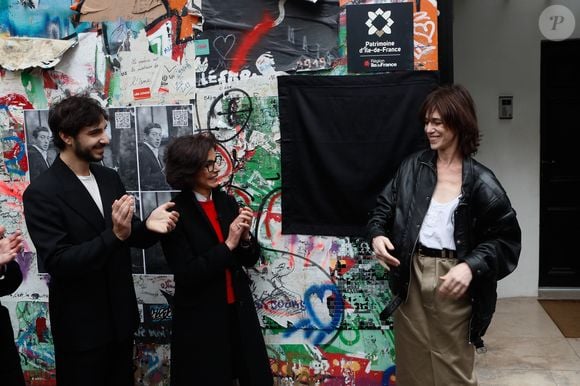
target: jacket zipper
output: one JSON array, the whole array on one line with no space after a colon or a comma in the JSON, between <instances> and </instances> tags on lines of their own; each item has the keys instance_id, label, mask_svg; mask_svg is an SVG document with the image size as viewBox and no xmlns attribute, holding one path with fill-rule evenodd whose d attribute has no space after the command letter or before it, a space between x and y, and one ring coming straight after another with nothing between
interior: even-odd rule
<instances>
[{"instance_id":1,"label":"jacket zipper","mask_svg":"<svg viewBox=\"0 0 580 386\"><path fill-rule=\"evenodd\" d=\"M405 304L408 299L409 293L409 289L411 285L412 277L413 258L415 254L415 252L420 235L419 232L418 232L412 248L411 253L409 259L409 266L408 270L409 276L409 281L406 290L406 296L404 300ZM420 165L423 165L427 167L437 176L436 170L432 167L432 165L424 161L420 161ZM419 183L417 179L417 184ZM432 192L431 195L432 197Z\"/></svg>"}]
</instances>

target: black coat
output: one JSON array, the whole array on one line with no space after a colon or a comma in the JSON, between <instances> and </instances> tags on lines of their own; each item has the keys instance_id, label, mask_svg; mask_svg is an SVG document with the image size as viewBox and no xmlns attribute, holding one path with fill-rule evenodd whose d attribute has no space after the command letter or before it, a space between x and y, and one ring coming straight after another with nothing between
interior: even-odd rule
<instances>
[{"instance_id":1,"label":"black coat","mask_svg":"<svg viewBox=\"0 0 580 386\"><path fill-rule=\"evenodd\" d=\"M13 332L8 311L5 307L0 305L0 380L2 385L19 386L24 386L25 384L21 368L20 359L15 345ZM18 287L22 281L22 275L17 261L12 261L6 265L6 271L3 278L0 281L0 296L8 295L14 292Z\"/></svg>"},{"instance_id":2,"label":"black coat","mask_svg":"<svg viewBox=\"0 0 580 386\"><path fill-rule=\"evenodd\" d=\"M458 259L468 264L472 271L473 278L469 288L472 299L473 310L470 326L470 342L479 345L495 310L497 281L512 272L517 267L521 246L521 231L513 208L504 190L495 176L490 170L470 157L463 159L461 197L454 215L454 236ZM417 246L420 228L428 209L431 198L437 182L436 167L436 152L429 150L424 150L407 158L401 165L395 175L378 197L376 207L371 213L368 228L370 242L376 236L387 235L395 247L394 256L400 260L400 266L392 268L389 281L393 293L402 299L406 299L410 280L411 260Z\"/></svg>"},{"instance_id":3,"label":"black coat","mask_svg":"<svg viewBox=\"0 0 580 386\"><path fill-rule=\"evenodd\" d=\"M236 360L249 372L252 386L271 386L273 381L265 346L249 285L249 278L241 266L252 267L257 261L261 252L257 243L253 237L251 245L247 250L239 247L232 251L223 243L219 242L212 225L192 192L183 191L174 198L175 208L181 215L175 230L162 238L162 247L175 279L171 349L171 386L194 385L230 386L232 382L231 353L228 322L229 311L226 299L225 269L230 268L236 300L235 305L238 316L242 356ZM229 224L238 216L238 206L234 198L214 189L212 195L224 239L228 238Z\"/></svg>"},{"instance_id":4,"label":"black coat","mask_svg":"<svg viewBox=\"0 0 580 386\"><path fill-rule=\"evenodd\" d=\"M58 157L47 171L30 183L23 196L24 214L28 230L36 249L38 258L42 260L51 277L49 285L49 308L52 333L56 349L71 351L80 351L103 346L109 342L131 339L138 326L139 319L135 292L132 277L130 246L146 248L158 240L156 234L146 230L143 222L133 217L131 237L122 242L112 232L111 208L113 201L126 193L120 178L114 170L99 165L91 164L90 169L98 184L104 211L103 216L85 187L69 167Z\"/></svg>"}]
</instances>

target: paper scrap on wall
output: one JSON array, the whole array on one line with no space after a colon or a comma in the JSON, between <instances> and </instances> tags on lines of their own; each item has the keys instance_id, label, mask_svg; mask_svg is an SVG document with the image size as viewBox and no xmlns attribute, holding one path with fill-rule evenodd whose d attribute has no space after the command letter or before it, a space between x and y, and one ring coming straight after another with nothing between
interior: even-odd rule
<instances>
[{"instance_id":1,"label":"paper scrap on wall","mask_svg":"<svg viewBox=\"0 0 580 386\"><path fill-rule=\"evenodd\" d=\"M43 77L46 97L49 102L49 105L67 95L74 94L85 93L94 97L98 97L103 91L103 84L99 82L96 73L96 63L98 44L100 39L96 32L80 33L78 36L79 45L70 50L63 58L63 59L55 68L45 72Z\"/></svg>"},{"instance_id":2,"label":"paper scrap on wall","mask_svg":"<svg viewBox=\"0 0 580 386\"><path fill-rule=\"evenodd\" d=\"M75 40L60 40L36 38L22 38L14 37L12 38L0 38L0 67L12 71L21 70L34 67L47 68L51 68L60 62L63 54L78 42Z\"/></svg>"},{"instance_id":3,"label":"paper scrap on wall","mask_svg":"<svg viewBox=\"0 0 580 386\"><path fill-rule=\"evenodd\" d=\"M127 20L144 19L148 23L166 14L167 12L162 0L142 0L126 1L104 0L85 0L77 9L81 14L80 21L105 21L114 20L120 18Z\"/></svg>"},{"instance_id":4,"label":"paper scrap on wall","mask_svg":"<svg viewBox=\"0 0 580 386\"><path fill-rule=\"evenodd\" d=\"M195 74L193 49L185 51L180 63L167 57L153 54L149 50L149 42L145 31L141 31L137 38L133 40L131 52L119 52L120 72L120 105L157 104L187 101L195 97Z\"/></svg>"}]
</instances>

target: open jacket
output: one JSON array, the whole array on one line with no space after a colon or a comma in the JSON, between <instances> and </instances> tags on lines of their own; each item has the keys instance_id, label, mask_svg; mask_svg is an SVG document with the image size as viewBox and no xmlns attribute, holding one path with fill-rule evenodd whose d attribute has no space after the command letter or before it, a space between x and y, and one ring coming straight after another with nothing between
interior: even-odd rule
<instances>
[{"instance_id":1,"label":"open jacket","mask_svg":"<svg viewBox=\"0 0 580 386\"><path fill-rule=\"evenodd\" d=\"M49 290L49 307L51 328L57 350L70 351L82 351L102 346L114 340L119 341L132 339L139 322L136 294L133 283L130 247L147 248L159 240L157 234L147 230L144 222L133 216L131 236L123 242L113 234L112 213L112 203L126 193L120 177L114 170L95 164L90 164L90 170L97 182L103 207L103 216L88 191L71 169L58 156L49 169L43 173L28 186L23 195L24 214L28 231L36 249L38 258L50 275Z\"/></svg>"},{"instance_id":2,"label":"open jacket","mask_svg":"<svg viewBox=\"0 0 580 386\"><path fill-rule=\"evenodd\" d=\"M458 260L468 264L472 271L473 278L469 288L473 310L470 325L469 341L478 347L483 344L481 338L485 333L495 310L497 281L512 272L517 267L521 246L521 232L515 213L505 192L493 172L469 156L463 159L461 196L458 206L454 213L454 236ZM402 300L406 300L412 264L411 260L418 244L420 229L428 209L437 180L436 151L424 150L410 156L403 162L395 175L378 197L376 208L371 212L367 227L370 240L379 235L387 236L392 242L395 248L393 255L400 260L400 266L391 269L389 283L394 296Z\"/></svg>"},{"instance_id":3,"label":"open jacket","mask_svg":"<svg viewBox=\"0 0 580 386\"><path fill-rule=\"evenodd\" d=\"M192 191L182 191L172 201L176 203L174 209L180 213L180 218L174 230L161 239L164 254L174 276L175 292L172 307L173 311L171 345L171 386L198 385L231 386L233 369L231 365L232 348L230 344L230 307L235 307L237 317L235 323L241 340L239 350L241 357L235 359L239 365L246 369L252 386L271 386L273 381L265 346L250 287L250 280L244 269L255 265L260 256L260 248L254 236L248 248L240 246L231 251L218 237L201 206ZM238 205L235 199L219 189L213 189L212 196L223 237L227 239L231 222L238 216ZM225 270L230 269L236 304L227 305Z\"/></svg>"}]
</instances>

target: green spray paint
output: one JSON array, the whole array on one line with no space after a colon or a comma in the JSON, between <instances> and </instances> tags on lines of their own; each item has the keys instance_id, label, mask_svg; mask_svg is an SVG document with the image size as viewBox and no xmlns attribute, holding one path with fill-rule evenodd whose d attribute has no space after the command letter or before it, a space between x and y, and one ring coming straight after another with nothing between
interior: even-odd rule
<instances>
[{"instance_id":1,"label":"green spray paint","mask_svg":"<svg viewBox=\"0 0 580 386\"><path fill-rule=\"evenodd\" d=\"M21 73L21 78L22 84L26 90L27 98L36 109L43 109L48 107L48 103L44 89L44 84L40 70L35 70L31 71L25 71Z\"/></svg>"}]
</instances>

